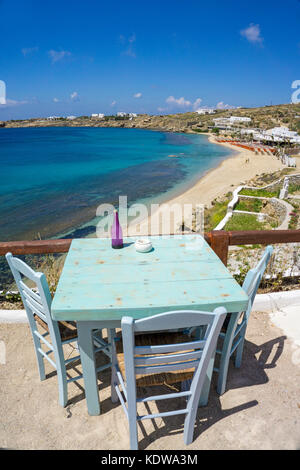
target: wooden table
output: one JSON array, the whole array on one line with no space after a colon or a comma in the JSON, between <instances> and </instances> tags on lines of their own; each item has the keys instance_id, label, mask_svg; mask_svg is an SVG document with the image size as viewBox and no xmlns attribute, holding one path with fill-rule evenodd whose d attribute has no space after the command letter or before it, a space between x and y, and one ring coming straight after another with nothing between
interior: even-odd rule
<instances>
[{"instance_id":1,"label":"wooden table","mask_svg":"<svg viewBox=\"0 0 300 470\"><path fill-rule=\"evenodd\" d=\"M204 239L198 235L164 237L156 236L150 237L153 247L150 253L137 253L134 244L135 238L124 238L124 249L113 250L109 239L74 239L67 256L52 305L52 315L55 320L71 320L77 322L78 332L78 342L81 358L88 411L91 415L100 415L100 408L91 331L97 328L120 328L122 316L129 315L136 319L168 311L189 309L194 310L212 311L219 306L224 306L228 312L239 312L246 308L248 297ZM212 360L207 383L209 388L213 364Z\"/></svg>"}]
</instances>

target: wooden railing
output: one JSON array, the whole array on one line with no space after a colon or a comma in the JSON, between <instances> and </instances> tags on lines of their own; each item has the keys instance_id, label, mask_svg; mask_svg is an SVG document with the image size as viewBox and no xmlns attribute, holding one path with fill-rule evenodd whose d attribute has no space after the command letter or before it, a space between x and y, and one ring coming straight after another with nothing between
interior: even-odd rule
<instances>
[{"instance_id":1,"label":"wooden railing","mask_svg":"<svg viewBox=\"0 0 300 470\"><path fill-rule=\"evenodd\" d=\"M229 232L223 231L214 231L205 233L205 239L226 266L227 264L229 246L238 245L260 244L265 245L271 244L300 242L300 230L271 230L265 231L233 231ZM39 254L62 253L67 253L73 239L52 239L48 240L21 241L7 242L0 242L0 256L10 252L16 255L25 254Z\"/></svg>"}]
</instances>

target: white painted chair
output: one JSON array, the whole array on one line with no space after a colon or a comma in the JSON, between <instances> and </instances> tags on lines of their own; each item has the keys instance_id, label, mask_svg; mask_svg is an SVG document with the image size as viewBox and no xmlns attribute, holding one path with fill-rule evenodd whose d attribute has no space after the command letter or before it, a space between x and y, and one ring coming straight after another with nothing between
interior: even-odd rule
<instances>
[{"instance_id":1,"label":"white painted chair","mask_svg":"<svg viewBox=\"0 0 300 470\"><path fill-rule=\"evenodd\" d=\"M11 253L7 253L6 258L12 272L24 305L28 319L33 339L37 360L40 378L43 381L46 377L45 373L44 358L57 370L59 390L59 402L61 406L65 407L68 400L68 393L67 389L68 383L76 381L84 377L80 374L75 377L69 377L67 371L67 367L75 361L80 360L80 354L65 360L63 346L77 341L77 329L75 323L71 322L58 322L52 319L51 314L51 307L52 299L45 274L36 272L21 260L15 257ZM102 338L100 330L94 334L95 353L102 352L111 357L111 344L106 342ZM25 278L29 279L35 285L35 291L24 283ZM111 366L111 362L98 368L97 373ZM38 332L38 325L46 332L43 333ZM46 351L42 348L42 343L48 348ZM50 358L51 354L55 358ZM108 335L111 336L111 330Z\"/></svg>"},{"instance_id":2,"label":"white painted chair","mask_svg":"<svg viewBox=\"0 0 300 470\"><path fill-rule=\"evenodd\" d=\"M235 367L239 368L241 365L246 331L250 315L257 291L264 274L273 252L273 247L270 245L266 247L263 255L255 268L249 270L246 276L242 287L247 294L249 299L247 307L245 311L236 316L229 316L229 321L225 331L220 333L220 338L223 342L222 349L217 349L216 353L220 356L220 367L213 370L218 373L218 379L217 392L221 395L225 392L226 388L227 376L230 358L235 354Z\"/></svg>"},{"instance_id":3,"label":"white painted chair","mask_svg":"<svg viewBox=\"0 0 300 470\"><path fill-rule=\"evenodd\" d=\"M193 311L180 311L164 313L135 321L130 317L123 317L121 322L122 330L122 338L115 338L115 345L112 350L112 402L120 400L129 422L130 444L131 449L138 449L137 421L147 419L182 414L186 415L184 427L184 444L189 444L193 441L194 425L200 396L206 377L207 370L215 351L218 337L226 315L226 308L220 307L212 313ZM185 405L183 409L160 413L138 416L137 411L137 403L144 403L155 400L175 399L182 397L186 398ZM190 389L175 393L171 393L143 398L137 398L136 388L140 387L185 382L192 377ZM184 332L170 333L170 326L174 329L179 329L195 327L202 327L205 333L202 339L194 339Z\"/></svg>"}]
</instances>

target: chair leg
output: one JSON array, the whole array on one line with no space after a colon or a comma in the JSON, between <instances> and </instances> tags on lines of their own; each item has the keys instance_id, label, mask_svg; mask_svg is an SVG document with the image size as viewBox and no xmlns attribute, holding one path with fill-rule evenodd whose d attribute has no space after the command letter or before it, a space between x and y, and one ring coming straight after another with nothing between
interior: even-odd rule
<instances>
[{"instance_id":1,"label":"chair leg","mask_svg":"<svg viewBox=\"0 0 300 470\"><path fill-rule=\"evenodd\" d=\"M219 395L221 395L225 393L227 377L228 370L230 358L230 350L228 350L226 354L222 354L219 371L217 387L217 391Z\"/></svg>"},{"instance_id":2,"label":"chair leg","mask_svg":"<svg viewBox=\"0 0 300 470\"><path fill-rule=\"evenodd\" d=\"M68 395L66 374L63 374L61 370L60 372L57 368L58 379L59 395L59 402L62 407L64 407L67 405L68 399Z\"/></svg>"},{"instance_id":3,"label":"chair leg","mask_svg":"<svg viewBox=\"0 0 300 470\"><path fill-rule=\"evenodd\" d=\"M234 334L240 313L236 312L230 314L230 318L223 343L222 351L220 361L218 376L217 392L220 396L225 392L227 379L227 376L232 345L234 337Z\"/></svg>"},{"instance_id":4,"label":"chair leg","mask_svg":"<svg viewBox=\"0 0 300 470\"><path fill-rule=\"evenodd\" d=\"M184 441L185 445L188 445L192 443L193 439L195 422L198 409L199 395L199 393L196 393L194 397L189 399L193 401L192 402L191 404L189 400L188 406L189 410L189 411L186 416L184 424Z\"/></svg>"},{"instance_id":5,"label":"chair leg","mask_svg":"<svg viewBox=\"0 0 300 470\"><path fill-rule=\"evenodd\" d=\"M32 329L32 334L33 338L35 351L37 360L39 373L40 379L42 381L46 379L45 368L44 360L42 355L38 350L39 347L41 350L41 343L39 339L36 335Z\"/></svg>"},{"instance_id":6,"label":"chair leg","mask_svg":"<svg viewBox=\"0 0 300 470\"><path fill-rule=\"evenodd\" d=\"M215 352L213 356L210 360L207 370L205 381L203 386L202 389L199 402L199 406L202 407L207 405L208 401L210 388L211 384L211 380L213 372L215 354Z\"/></svg>"},{"instance_id":7,"label":"chair leg","mask_svg":"<svg viewBox=\"0 0 300 470\"><path fill-rule=\"evenodd\" d=\"M138 440L137 423L137 419L136 401L130 400L130 397L128 397L128 418L129 424L130 444L130 449L133 450L138 450Z\"/></svg>"},{"instance_id":8,"label":"chair leg","mask_svg":"<svg viewBox=\"0 0 300 470\"><path fill-rule=\"evenodd\" d=\"M244 336L243 338L239 344L236 350L235 365L236 368L240 368L242 360L243 351L244 345L244 338L245 340Z\"/></svg>"},{"instance_id":9,"label":"chair leg","mask_svg":"<svg viewBox=\"0 0 300 470\"><path fill-rule=\"evenodd\" d=\"M111 364L112 362L111 371L111 399L112 403L117 403L119 399L116 391L115 388L118 384L117 371L117 360L115 343L114 339L115 335L115 330L108 330L108 335L109 341L111 345Z\"/></svg>"},{"instance_id":10,"label":"chair leg","mask_svg":"<svg viewBox=\"0 0 300 470\"><path fill-rule=\"evenodd\" d=\"M63 352L63 350L61 347L61 351L57 351L55 355L55 359L57 370L58 383L59 393L59 402L62 407L66 407L68 400L68 390L67 375Z\"/></svg>"}]
</instances>

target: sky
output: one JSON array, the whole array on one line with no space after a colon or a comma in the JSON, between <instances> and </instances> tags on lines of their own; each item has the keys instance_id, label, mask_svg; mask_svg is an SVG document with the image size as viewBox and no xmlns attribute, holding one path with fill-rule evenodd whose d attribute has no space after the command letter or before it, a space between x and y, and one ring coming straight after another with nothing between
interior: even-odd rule
<instances>
[{"instance_id":1,"label":"sky","mask_svg":"<svg viewBox=\"0 0 300 470\"><path fill-rule=\"evenodd\" d=\"M6 84L5 104L0 90L0 120L53 116L88 115L95 113L114 114L121 111L128 112L158 114L192 111L200 107L216 107L223 109L238 107L252 107L291 102L293 82L300 80L300 0L243 0L211 1L188 0L116 1L88 0L0 0L0 80Z\"/></svg>"}]
</instances>

